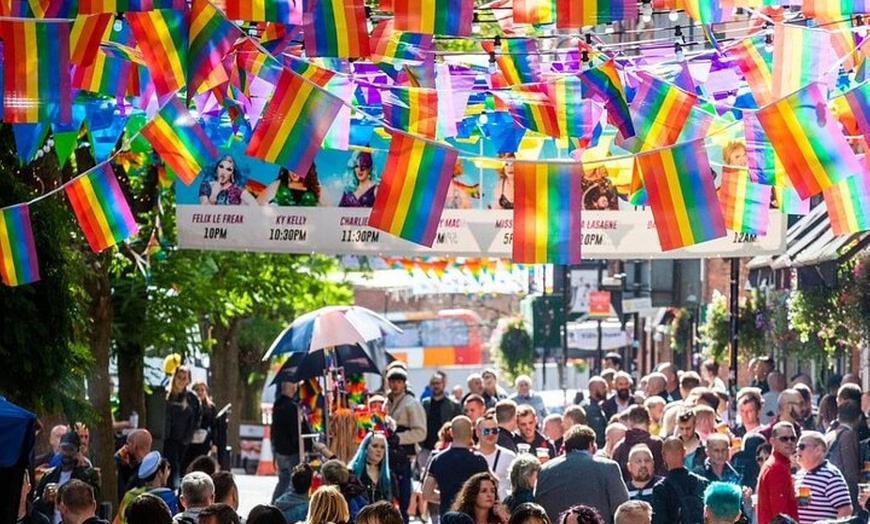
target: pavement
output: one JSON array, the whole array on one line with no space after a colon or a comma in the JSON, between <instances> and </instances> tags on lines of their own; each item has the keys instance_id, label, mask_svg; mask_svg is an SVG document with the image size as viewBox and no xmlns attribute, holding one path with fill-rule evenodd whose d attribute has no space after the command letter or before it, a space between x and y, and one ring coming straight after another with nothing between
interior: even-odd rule
<instances>
[{"instance_id":1,"label":"pavement","mask_svg":"<svg viewBox=\"0 0 870 524\"><path fill-rule=\"evenodd\" d=\"M252 507L261 504L269 504L271 500L271 496L277 482L278 476L264 476L246 475L242 469L234 470L233 471L239 492L239 507L238 514L246 519Z\"/></svg>"}]
</instances>

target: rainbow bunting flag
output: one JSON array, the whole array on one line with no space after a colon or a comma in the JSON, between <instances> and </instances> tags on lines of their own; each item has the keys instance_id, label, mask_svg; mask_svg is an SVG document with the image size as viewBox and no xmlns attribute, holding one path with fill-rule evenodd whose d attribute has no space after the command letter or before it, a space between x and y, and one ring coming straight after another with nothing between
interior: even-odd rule
<instances>
[{"instance_id":1,"label":"rainbow bunting flag","mask_svg":"<svg viewBox=\"0 0 870 524\"><path fill-rule=\"evenodd\" d=\"M70 42L69 38L70 24L66 22L38 22L30 20L1 20L0 25L0 35L3 41L4 66L3 71L3 121L13 123L27 123L44 122L67 123L72 120L72 106L69 69Z\"/></svg>"},{"instance_id":2,"label":"rainbow bunting flag","mask_svg":"<svg viewBox=\"0 0 870 524\"><path fill-rule=\"evenodd\" d=\"M459 153L454 149L441 146L435 143L419 140L409 135L393 133L384 173L368 221L368 225L430 248L434 242L437 228L446 200L447 194Z\"/></svg>"},{"instance_id":3,"label":"rainbow bunting flag","mask_svg":"<svg viewBox=\"0 0 870 524\"><path fill-rule=\"evenodd\" d=\"M862 173L864 169L849 146L835 119L828 108L826 99L819 84L814 83L791 95L759 110L756 115L778 156L783 163L785 171L801 198L807 198L819 193L843 178Z\"/></svg>"},{"instance_id":4,"label":"rainbow bunting flag","mask_svg":"<svg viewBox=\"0 0 870 524\"><path fill-rule=\"evenodd\" d=\"M801 199L796 190L791 187L776 187L775 190L779 206L783 214L790 215L796 215L803 216L809 213L810 209L810 199Z\"/></svg>"},{"instance_id":5,"label":"rainbow bunting flag","mask_svg":"<svg viewBox=\"0 0 870 524\"><path fill-rule=\"evenodd\" d=\"M110 12L93 15L75 17L70 34L70 62L76 66L90 65L98 52L102 41L108 40L112 30L111 24L113 16Z\"/></svg>"},{"instance_id":6,"label":"rainbow bunting flag","mask_svg":"<svg viewBox=\"0 0 870 524\"><path fill-rule=\"evenodd\" d=\"M555 106L550 100L546 93L545 87L540 84L533 84L524 86L516 86L507 91L494 92L497 98L507 104L509 112L516 123L520 126L533 131L553 137L560 137L559 125Z\"/></svg>"},{"instance_id":7,"label":"rainbow bunting flag","mask_svg":"<svg viewBox=\"0 0 870 524\"><path fill-rule=\"evenodd\" d=\"M158 96L166 95L176 91L186 84L187 65L188 35L185 11L163 10L153 10L142 12L129 12L125 15L141 51L144 60L150 72Z\"/></svg>"},{"instance_id":8,"label":"rainbow bunting flag","mask_svg":"<svg viewBox=\"0 0 870 524\"><path fill-rule=\"evenodd\" d=\"M870 175L866 173L859 173L838 182L823 191L824 198L830 220L832 232L836 235L855 233L870 230Z\"/></svg>"},{"instance_id":9,"label":"rainbow bunting flag","mask_svg":"<svg viewBox=\"0 0 870 524\"><path fill-rule=\"evenodd\" d=\"M623 138L630 138L636 134L624 93L623 86L614 62L611 58L597 67L581 72L579 76L604 102L608 120L612 124L617 127Z\"/></svg>"},{"instance_id":10,"label":"rainbow bunting flag","mask_svg":"<svg viewBox=\"0 0 870 524\"><path fill-rule=\"evenodd\" d=\"M222 64L223 60L232 48L236 40L243 36L238 27L226 19L223 13L214 7L209 0L193 0L190 15L188 60L188 96L204 92L229 80L229 76Z\"/></svg>"},{"instance_id":11,"label":"rainbow bunting flag","mask_svg":"<svg viewBox=\"0 0 870 524\"><path fill-rule=\"evenodd\" d=\"M580 212L582 205L581 187L583 172L580 164L556 164L519 162L514 165L515 200L514 204L512 262L517 263L539 263L578 264L581 257L581 235Z\"/></svg>"},{"instance_id":12,"label":"rainbow bunting flag","mask_svg":"<svg viewBox=\"0 0 870 524\"><path fill-rule=\"evenodd\" d=\"M773 62L773 54L765 49L764 38L756 36L744 39L735 45L729 47L727 53L732 59L742 74L750 89L757 104L762 106L772 103L774 99L773 92L773 76L772 72Z\"/></svg>"},{"instance_id":13,"label":"rainbow bunting flag","mask_svg":"<svg viewBox=\"0 0 870 524\"><path fill-rule=\"evenodd\" d=\"M106 161L63 186L78 221L93 252L99 252L138 233L138 226L134 219L131 211L110 164Z\"/></svg>"},{"instance_id":14,"label":"rainbow bunting flag","mask_svg":"<svg viewBox=\"0 0 870 524\"><path fill-rule=\"evenodd\" d=\"M262 22L257 26L262 28L260 39L260 45L274 56L279 56L292 44L295 37L302 30L302 26L295 26L273 22Z\"/></svg>"},{"instance_id":15,"label":"rainbow bunting flag","mask_svg":"<svg viewBox=\"0 0 870 524\"><path fill-rule=\"evenodd\" d=\"M721 0L681 0L684 10L690 18L704 24L722 23L730 19L730 9L726 12L723 8Z\"/></svg>"},{"instance_id":16,"label":"rainbow bunting flag","mask_svg":"<svg viewBox=\"0 0 870 524\"><path fill-rule=\"evenodd\" d=\"M555 0L513 0L513 22L519 24L551 24L555 22Z\"/></svg>"},{"instance_id":17,"label":"rainbow bunting flag","mask_svg":"<svg viewBox=\"0 0 870 524\"><path fill-rule=\"evenodd\" d=\"M501 41L501 52L496 52L495 56L497 64L504 77L507 86L539 82L541 78L541 71L536 40L531 38L506 38ZM485 51L490 52L495 51L493 43L485 40L482 44Z\"/></svg>"},{"instance_id":18,"label":"rainbow bunting flag","mask_svg":"<svg viewBox=\"0 0 870 524\"><path fill-rule=\"evenodd\" d=\"M474 0L393 0L393 7L395 18L395 30L440 35L465 36L471 36Z\"/></svg>"},{"instance_id":19,"label":"rainbow bunting flag","mask_svg":"<svg viewBox=\"0 0 870 524\"><path fill-rule=\"evenodd\" d=\"M555 106L561 137L570 137L591 140L595 128L599 123L602 109L591 100L582 98L583 84L581 80L575 76L565 76L546 84L548 95Z\"/></svg>"},{"instance_id":20,"label":"rainbow bunting flag","mask_svg":"<svg viewBox=\"0 0 870 524\"><path fill-rule=\"evenodd\" d=\"M37 257L30 219L29 207L25 204L0 209L0 277L6 286L16 286L38 281L40 277Z\"/></svg>"},{"instance_id":21,"label":"rainbow bunting flag","mask_svg":"<svg viewBox=\"0 0 870 524\"><path fill-rule=\"evenodd\" d=\"M832 63L838 59L833 50L829 33L825 30L808 28L792 24L775 24L773 40L774 45L772 69L772 93L774 98L781 98L812 82L821 80Z\"/></svg>"},{"instance_id":22,"label":"rainbow bunting flag","mask_svg":"<svg viewBox=\"0 0 870 524\"><path fill-rule=\"evenodd\" d=\"M760 123L753 113L746 112L744 116L745 144L748 172L752 181L762 184L776 186L783 186L791 184L785 174L785 169L772 146Z\"/></svg>"},{"instance_id":23,"label":"rainbow bunting flag","mask_svg":"<svg viewBox=\"0 0 870 524\"><path fill-rule=\"evenodd\" d=\"M301 75L286 69L282 71L273 96L252 134L245 154L285 167L292 172L307 173L324 138L342 106L341 100L317 86L322 82L325 84L334 73L311 65Z\"/></svg>"},{"instance_id":24,"label":"rainbow bunting flag","mask_svg":"<svg viewBox=\"0 0 870 524\"><path fill-rule=\"evenodd\" d=\"M855 119L856 126L865 139L870 143L870 82L865 81L855 88L845 93L844 97L852 114Z\"/></svg>"},{"instance_id":25,"label":"rainbow bunting flag","mask_svg":"<svg viewBox=\"0 0 870 524\"><path fill-rule=\"evenodd\" d=\"M393 64L404 61L420 63L434 59L434 37L430 34L395 31L392 18L380 21L372 34L372 40L374 44L372 55L372 61L376 63L386 63Z\"/></svg>"},{"instance_id":26,"label":"rainbow bunting flag","mask_svg":"<svg viewBox=\"0 0 870 524\"><path fill-rule=\"evenodd\" d=\"M630 0L556 0L556 27L560 29L576 29L586 26L602 24L625 20L638 18L638 2Z\"/></svg>"},{"instance_id":27,"label":"rainbow bunting flag","mask_svg":"<svg viewBox=\"0 0 870 524\"><path fill-rule=\"evenodd\" d=\"M101 13L122 13L148 11L163 9L185 11L187 8L187 0L78 0L78 13L81 15Z\"/></svg>"},{"instance_id":28,"label":"rainbow bunting flag","mask_svg":"<svg viewBox=\"0 0 870 524\"><path fill-rule=\"evenodd\" d=\"M303 2L299 0L218 0L215 5L224 10L228 19L258 22L276 22L293 25L301 25L303 17Z\"/></svg>"},{"instance_id":29,"label":"rainbow bunting flag","mask_svg":"<svg viewBox=\"0 0 870 524\"><path fill-rule=\"evenodd\" d=\"M371 55L364 0L318 0L314 5L313 11L303 14L305 51L307 56L351 58L369 57Z\"/></svg>"},{"instance_id":30,"label":"rainbow bunting flag","mask_svg":"<svg viewBox=\"0 0 870 524\"><path fill-rule=\"evenodd\" d=\"M141 130L142 135L150 142L154 150L177 175L185 185L191 184L201 171L218 157L218 153L202 127L190 114L182 101L173 96Z\"/></svg>"},{"instance_id":31,"label":"rainbow bunting flag","mask_svg":"<svg viewBox=\"0 0 870 524\"><path fill-rule=\"evenodd\" d=\"M635 206L649 206L649 200L647 192L644 186L642 177L637 159L632 161L632 175L629 188L628 199L629 203Z\"/></svg>"},{"instance_id":32,"label":"rainbow bunting flag","mask_svg":"<svg viewBox=\"0 0 870 524\"><path fill-rule=\"evenodd\" d=\"M16 18L34 18L38 19L49 18L71 18L75 17L77 10L77 2L74 0L5 0L0 3L0 16Z\"/></svg>"},{"instance_id":33,"label":"rainbow bunting flag","mask_svg":"<svg viewBox=\"0 0 870 524\"><path fill-rule=\"evenodd\" d=\"M72 77L72 86L77 89L111 96L117 99L121 99L127 95L134 96L138 93L139 87L134 80L136 70L134 64L126 60L111 56L107 56L104 52L99 51L91 64L82 66L74 66ZM130 91L131 86L135 91Z\"/></svg>"},{"instance_id":34,"label":"rainbow bunting flag","mask_svg":"<svg viewBox=\"0 0 870 524\"><path fill-rule=\"evenodd\" d=\"M434 89L418 88L393 88L385 93L382 101L385 121L393 128L433 139L436 135L437 125L438 91Z\"/></svg>"},{"instance_id":35,"label":"rainbow bunting flag","mask_svg":"<svg viewBox=\"0 0 870 524\"><path fill-rule=\"evenodd\" d=\"M707 154L702 141L696 141L648 153L642 153L637 159L642 175L662 250L667 251L692 245L725 236L726 230L721 208L716 193Z\"/></svg>"},{"instance_id":36,"label":"rainbow bunting flag","mask_svg":"<svg viewBox=\"0 0 870 524\"><path fill-rule=\"evenodd\" d=\"M723 168L718 194L724 220L725 227L732 231L760 235L766 234L768 226L772 187L752 182L747 171L730 168Z\"/></svg>"},{"instance_id":37,"label":"rainbow bunting flag","mask_svg":"<svg viewBox=\"0 0 870 524\"><path fill-rule=\"evenodd\" d=\"M617 137L617 144L633 152L675 144L686 124L697 101L697 96L682 90L667 82L651 75L641 72L641 84L630 107L636 136L628 141L623 137Z\"/></svg>"},{"instance_id":38,"label":"rainbow bunting flag","mask_svg":"<svg viewBox=\"0 0 870 524\"><path fill-rule=\"evenodd\" d=\"M809 18L839 18L856 14L870 13L870 0L803 0L801 10L804 15Z\"/></svg>"}]
</instances>

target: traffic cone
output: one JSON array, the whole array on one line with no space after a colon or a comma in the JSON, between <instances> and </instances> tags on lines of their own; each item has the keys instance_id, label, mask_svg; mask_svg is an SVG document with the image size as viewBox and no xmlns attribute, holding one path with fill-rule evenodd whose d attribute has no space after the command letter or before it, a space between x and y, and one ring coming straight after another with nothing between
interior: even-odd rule
<instances>
[{"instance_id":1,"label":"traffic cone","mask_svg":"<svg viewBox=\"0 0 870 524\"><path fill-rule=\"evenodd\" d=\"M271 428L270 425L266 425L260 451L260 457L256 472L256 476L273 476L277 474L276 468L275 468L270 435Z\"/></svg>"}]
</instances>

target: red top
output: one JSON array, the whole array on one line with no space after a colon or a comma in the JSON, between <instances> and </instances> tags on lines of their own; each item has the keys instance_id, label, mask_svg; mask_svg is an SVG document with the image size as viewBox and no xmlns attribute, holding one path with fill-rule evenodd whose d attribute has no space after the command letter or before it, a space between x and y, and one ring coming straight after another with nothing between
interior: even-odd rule
<instances>
[{"instance_id":1,"label":"red top","mask_svg":"<svg viewBox=\"0 0 870 524\"><path fill-rule=\"evenodd\" d=\"M757 522L766 523L779 513L783 513L798 520L798 509L791 469L790 459L775 450L763 465L759 474L757 490L758 497L757 510Z\"/></svg>"}]
</instances>

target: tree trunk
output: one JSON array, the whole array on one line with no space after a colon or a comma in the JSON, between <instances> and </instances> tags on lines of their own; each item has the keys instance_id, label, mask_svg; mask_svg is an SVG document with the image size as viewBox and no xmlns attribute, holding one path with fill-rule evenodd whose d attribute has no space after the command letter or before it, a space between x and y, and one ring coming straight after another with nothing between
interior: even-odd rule
<instances>
[{"instance_id":1,"label":"tree trunk","mask_svg":"<svg viewBox=\"0 0 870 524\"><path fill-rule=\"evenodd\" d=\"M117 485L115 465L113 457L115 451L110 402L110 381L108 376L113 312L110 283L107 271L108 265L107 260L101 260L102 264L98 265L86 280L86 288L90 298L89 315L93 322L90 335L90 348L94 360L91 374L88 381L88 392L90 400L98 417L94 426L90 428L91 444L94 466L100 470L101 486L103 499L113 502L117 500Z\"/></svg>"},{"instance_id":2,"label":"tree trunk","mask_svg":"<svg viewBox=\"0 0 870 524\"><path fill-rule=\"evenodd\" d=\"M144 393L144 365L145 349L141 344L134 342L129 342L118 347L117 356L119 396L119 420L126 420L132 411L136 411L139 415L140 426L144 427L146 417Z\"/></svg>"},{"instance_id":3,"label":"tree trunk","mask_svg":"<svg viewBox=\"0 0 870 524\"><path fill-rule=\"evenodd\" d=\"M227 441L233 450L238 451L240 442L239 431L242 409L242 378L240 372L238 339L237 339L241 318L233 317L227 325L217 323L212 326L211 336L216 342L211 358L211 365L212 375L211 388L218 410L228 403L232 404L231 414L229 420Z\"/></svg>"}]
</instances>

